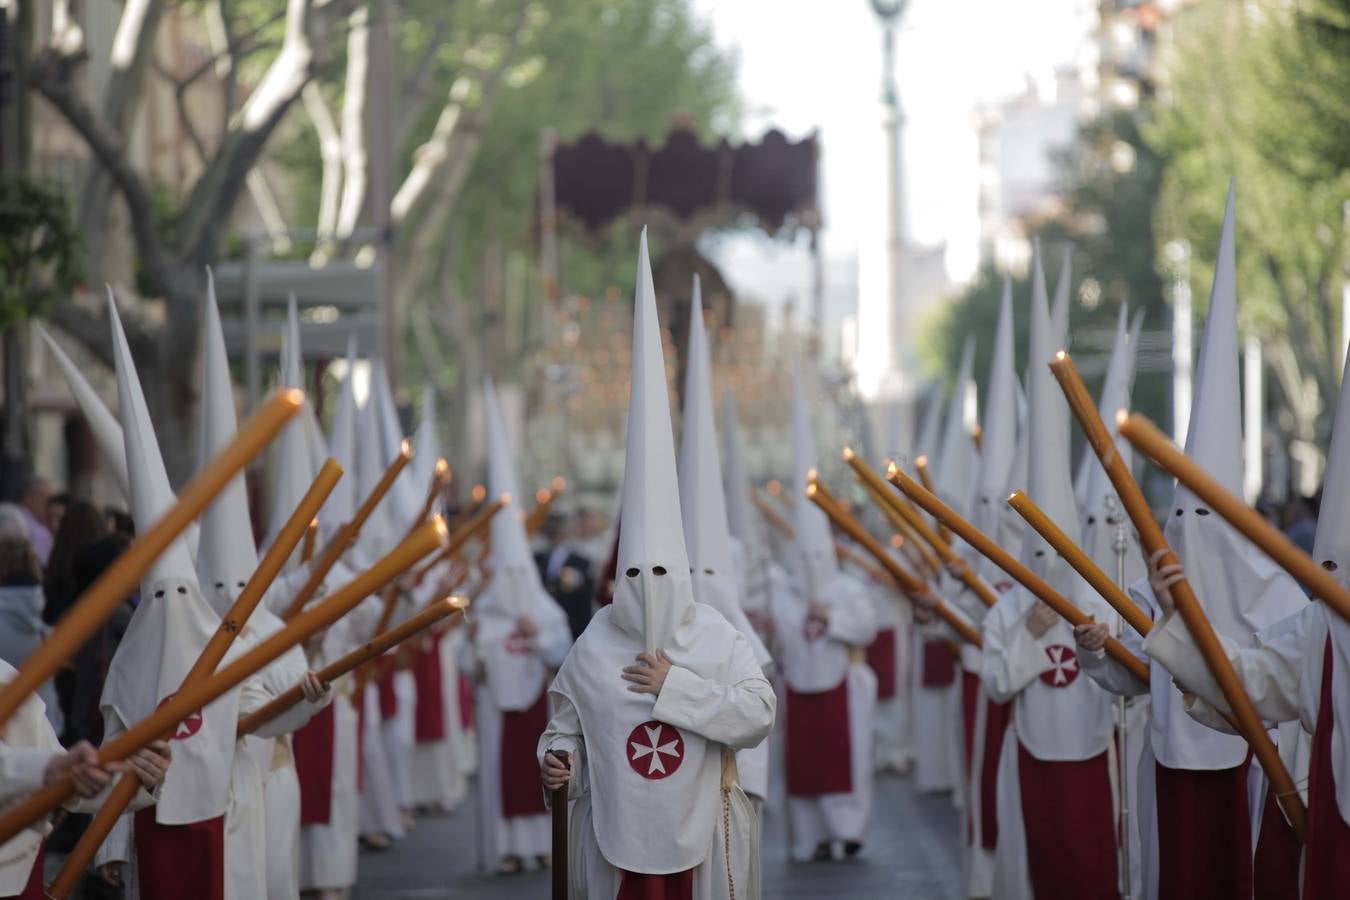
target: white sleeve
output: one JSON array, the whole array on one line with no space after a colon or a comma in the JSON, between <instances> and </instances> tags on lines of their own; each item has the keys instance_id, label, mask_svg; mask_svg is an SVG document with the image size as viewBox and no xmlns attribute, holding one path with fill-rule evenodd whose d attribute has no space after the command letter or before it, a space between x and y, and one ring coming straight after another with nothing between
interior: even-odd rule
<instances>
[{"instance_id":1,"label":"white sleeve","mask_svg":"<svg viewBox=\"0 0 1350 900\"><path fill-rule=\"evenodd\" d=\"M981 663L981 678L986 691L994 702L1003 703L1012 699L1050 667L1050 662L1039 640L1033 637L1027 629L1026 620L1035 605L1028 605L1021 615L1011 616L1012 610L1000 608L1005 601L991 610L984 623Z\"/></svg>"},{"instance_id":2,"label":"white sleeve","mask_svg":"<svg viewBox=\"0 0 1350 900\"><path fill-rule=\"evenodd\" d=\"M745 637L737 633L734 640L733 659L726 683L711 681L679 666L671 666L652 712L652 718L679 728L685 728L709 740L738 749L756 747L772 729L776 710L776 698L771 686L763 674Z\"/></svg>"},{"instance_id":3,"label":"white sleeve","mask_svg":"<svg viewBox=\"0 0 1350 900\"><path fill-rule=\"evenodd\" d=\"M548 668L558 670L569 651L572 643L570 627L560 609L559 614L546 617L545 621L539 623L538 631L533 641L534 651Z\"/></svg>"},{"instance_id":4,"label":"white sleeve","mask_svg":"<svg viewBox=\"0 0 1350 900\"><path fill-rule=\"evenodd\" d=\"M96 853L94 861L95 868L113 862L127 862L131 859L132 819L130 813L120 816ZM125 725L110 707L104 707L105 726L104 731L104 744L125 731Z\"/></svg>"},{"instance_id":5,"label":"white sleeve","mask_svg":"<svg viewBox=\"0 0 1350 900\"><path fill-rule=\"evenodd\" d=\"M1077 655L1081 666L1091 679L1109 693L1126 697L1141 696L1150 692L1150 684L1143 682L1102 650L1090 651L1077 647ZM1133 655L1146 664L1149 660L1143 649L1143 637L1127 625L1119 638L1121 644Z\"/></svg>"},{"instance_id":6,"label":"white sleeve","mask_svg":"<svg viewBox=\"0 0 1350 900\"><path fill-rule=\"evenodd\" d=\"M1305 608L1258 633L1253 647L1242 647L1222 635L1218 637L1259 715L1268 722L1290 721L1300 717L1300 678L1310 654L1321 654L1319 638L1325 639L1325 613L1313 602ZM1216 719L1203 708L1207 705L1220 713L1230 713L1231 709L1180 616L1174 612L1160 620L1143 644L1146 652L1167 669L1184 692L1196 695L1201 704L1188 699L1187 712L1208 724Z\"/></svg>"},{"instance_id":7,"label":"white sleeve","mask_svg":"<svg viewBox=\"0 0 1350 900\"><path fill-rule=\"evenodd\" d=\"M542 768L544 755L552 749L572 754L572 777L569 782L569 800L578 798L588 791L585 775L585 747L578 713L571 701L564 693L550 689L549 696L552 715L537 745L537 757ZM545 791L545 797L549 799L549 792Z\"/></svg>"},{"instance_id":8,"label":"white sleeve","mask_svg":"<svg viewBox=\"0 0 1350 900\"><path fill-rule=\"evenodd\" d=\"M875 612L866 591L849 580L839 594L839 601L830 607L826 636L831 639L855 646L867 646L875 640L876 630Z\"/></svg>"}]
</instances>

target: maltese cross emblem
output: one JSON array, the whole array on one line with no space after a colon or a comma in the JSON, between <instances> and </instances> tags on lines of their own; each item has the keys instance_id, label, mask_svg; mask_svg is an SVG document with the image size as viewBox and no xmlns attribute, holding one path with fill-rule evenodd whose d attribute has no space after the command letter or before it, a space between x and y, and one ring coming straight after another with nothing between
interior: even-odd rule
<instances>
[{"instance_id":1,"label":"maltese cross emblem","mask_svg":"<svg viewBox=\"0 0 1350 900\"><path fill-rule=\"evenodd\" d=\"M203 722L201 711L197 710L186 717L178 724L172 740L182 740L192 737L201 729ZM161 701L158 706L162 706L170 701L174 695L170 694Z\"/></svg>"},{"instance_id":2,"label":"maltese cross emblem","mask_svg":"<svg viewBox=\"0 0 1350 900\"><path fill-rule=\"evenodd\" d=\"M827 624L823 619L813 616L809 616L804 620L802 632L804 639L808 642L813 642L818 640L825 636L827 629Z\"/></svg>"},{"instance_id":3,"label":"maltese cross emblem","mask_svg":"<svg viewBox=\"0 0 1350 900\"><path fill-rule=\"evenodd\" d=\"M1041 680L1052 687L1060 688L1069 686L1079 675L1079 665L1074 649L1065 645L1050 645L1044 648L1052 667L1040 675Z\"/></svg>"},{"instance_id":4,"label":"maltese cross emblem","mask_svg":"<svg viewBox=\"0 0 1350 900\"><path fill-rule=\"evenodd\" d=\"M523 655L530 653L530 641L518 632L512 632L505 640L504 645L507 652L514 655Z\"/></svg>"},{"instance_id":5,"label":"maltese cross emblem","mask_svg":"<svg viewBox=\"0 0 1350 900\"><path fill-rule=\"evenodd\" d=\"M684 743L681 733L672 726L656 721L648 721L634 728L628 738L628 761L636 773L649 780L665 779L679 768L684 756Z\"/></svg>"}]
</instances>

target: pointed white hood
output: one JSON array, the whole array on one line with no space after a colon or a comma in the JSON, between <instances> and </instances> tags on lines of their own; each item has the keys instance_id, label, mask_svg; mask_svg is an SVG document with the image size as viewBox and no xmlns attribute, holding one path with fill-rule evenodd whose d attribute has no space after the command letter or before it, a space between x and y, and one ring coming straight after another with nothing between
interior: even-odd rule
<instances>
[{"instance_id":1,"label":"pointed white hood","mask_svg":"<svg viewBox=\"0 0 1350 900\"><path fill-rule=\"evenodd\" d=\"M1018 420L1017 380L1014 367L1014 344L1012 290L1011 281L1005 278L994 342L988 385L985 401L980 464L974 504L971 512L972 524L988 535L997 536L999 520L1004 518L1003 512L1016 449Z\"/></svg>"},{"instance_id":2,"label":"pointed white hood","mask_svg":"<svg viewBox=\"0 0 1350 900\"><path fill-rule=\"evenodd\" d=\"M911 448L914 460L923 455L934 456L940 453L939 441L942 427L943 396L939 387L935 386L929 392L929 399L922 418L914 446Z\"/></svg>"},{"instance_id":3,"label":"pointed white hood","mask_svg":"<svg viewBox=\"0 0 1350 900\"><path fill-rule=\"evenodd\" d=\"M265 543L270 545L317 475L303 410L301 415L296 417L285 426L275 446L273 471L274 477L271 493L271 506ZM289 298L287 327L282 332L281 364L282 386L289 388L302 388L302 352L299 342L299 318L294 295Z\"/></svg>"},{"instance_id":4,"label":"pointed white hood","mask_svg":"<svg viewBox=\"0 0 1350 900\"><path fill-rule=\"evenodd\" d=\"M666 374L645 230L640 241L634 314L630 400L627 422L627 441L621 502L618 571L610 621L623 632L642 636L649 652L680 641L679 631L694 620L695 611L686 550L683 537Z\"/></svg>"},{"instance_id":5,"label":"pointed white hood","mask_svg":"<svg viewBox=\"0 0 1350 900\"><path fill-rule=\"evenodd\" d=\"M429 489L436 470L436 466L442 454L437 431L435 389L428 383L423 388L419 423L412 439L414 456L408 467L411 474L411 483L423 498Z\"/></svg>"},{"instance_id":6,"label":"pointed white hood","mask_svg":"<svg viewBox=\"0 0 1350 900\"><path fill-rule=\"evenodd\" d=\"M1072 255L1073 251L1072 245L1066 245L1050 313L1052 329L1056 351L1067 348L1069 344L1070 316L1070 303L1072 283L1071 274ZM1037 242L1037 253L1039 253L1039 242Z\"/></svg>"},{"instance_id":7,"label":"pointed white hood","mask_svg":"<svg viewBox=\"0 0 1350 900\"><path fill-rule=\"evenodd\" d=\"M1253 634L1305 606L1304 595L1288 575L1234 529L1181 486L1177 487L1163 534L1185 567L1187 579L1218 634L1247 646ZM1215 275L1201 344L1186 453L1233 494L1241 496L1242 476L1234 228L1234 191L1230 186L1216 264ZM1192 722L1182 710L1182 698L1164 674L1165 687L1153 682L1153 749L1160 763L1175 768L1223 768L1240 764L1248 750L1241 738L1215 733Z\"/></svg>"},{"instance_id":8,"label":"pointed white hood","mask_svg":"<svg viewBox=\"0 0 1350 900\"><path fill-rule=\"evenodd\" d=\"M356 357L354 340L349 340L347 358L347 373L339 390L330 429L328 449L333 459L343 467L345 474L320 510L319 517L322 530L329 535L351 519L363 497L358 495L357 425L358 410L354 387Z\"/></svg>"},{"instance_id":9,"label":"pointed white hood","mask_svg":"<svg viewBox=\"0 0 1350 900\"><path fill-rule=\"evenodd\" d=\"M1088 446L1080 463L1080 477L1083 485L1080 497L1080 508L1084 514L1083 546L1093 560L1113 579L1117 577L1117 559L1115 550L1116 524L1125 514L1115 489L1092 448ZM1129 408L1136 353L1136 343L1128 326L1128 308L1122 303L1112 352L1104 380L1099 403L1099 412L1103 421L1111 422L1119 409ZM1125 585L1147 575L1143 556L1132 530L1126 527L1130 538L1125 556ZM1114 447L1129 469L1132 465L1132 446L1118 435Z\"/></svg>"},{"instance_id":10,"label":"pointed white hood","mask_svg":"<svg viewBox=\"0 0 1350 900\"><path fill-rule=\"evenodd\" d=\"M128 726L146 717L170 694L176 690L220 622L200 591L190 552L183 539L177 539L163 553L142 580L140 601L108 669L100 705L110 709ZM226 694L180 728L174 744L174 759L156 807L156 820L163 824L179 824L212 818L222 813L226 805L237 716L238 690ZM139 531L150 528L175 502L131 354L110 291L109 308L132 504L132 516Z\"/></svg>"},{"instance_id":11,"label":"pointed white hood","mask_svg":"<svg viewBox=\"0 0 1350 900\"><path fill-rule=\"evenodd\" d=\"M928 457L934 469L935 485L938 494L960 514L968 515L974 492L978 456L967 420L967 401L973 389L973 367L975 340L970 336L964 345L957 377L949 401L938 457Z\"/></svg>"},{"instance_id":12,"label":"pointed white hood","mask_svg":"<svg viewBox=\"0 0 1350 900\"><path fill-rule=\"evenodd\" d=\"M741 608L712 406L711 370L699 281L695 275L691 308L679 468L680 507L682 512L685 542L689 557L695 599L716 609L749 641L762 667L769 662L769 654Z\"/></svg>"},{"instance_id":13,"label":"pointed white hood","mask_svg":"<svg viewBox=\"0 0 1350 900\"><path fill-rule=\"evenodd\" d=\"M792 483L794 539L793 573L807 598L827 602L826 590L840 572L828 517L816 504L807 500L805 493L808 483L808 474L818 466L818 456L812 432L801 372L799 366L794 369L793 441L794 459L794 478Z\"/></svg>"},{"instance_id":14,"label":"pointed white hood","mask_svg":"<svg viewBox=\"0 0 1350 900\"><path fill-rule=\"evenodd\" d=\"M1322 499L1312 557L1326 568L1334 568L1336 578L1343 584L1350 583L1350 378L1343 377L1324 477ZM1336 655L1335 670L1340 676L1333 679L1332 687L1333 717L1332 747L1345 747L1345 729L1350 727L1350 680L1342 674L1350 670L1350 624L1329 610L1325 610ZM1350 762L1344 752L1332 754L1338 806L1342 819L1350 824ZM1321 652L1320 648L1309 647L1307 652Z\"/></svg>"},{"instance_id":15,"label":"pointed white hood","mask_svg":"<svg viewBox=\"0 0 1350 900\"><path fill-rule=\"evenodd\" d=\"M389 466L398 455L405 437L385 367L381 360L375 360L372 365L371 392L368 403L373 405L376 415L374 424L380 439L380 458L383 466ZM410 526L420 510L423 496L413 482L411 470L416 463L410 462L396 479L382 505L390 522L399 533ZM413 445L414 460L419 448Z\"/></svg>"},{"instance_id":16,"label":"pointed white hood","mask_svg":"<svg viewBox=\"0 0 1350 900\"><path fill-rule=\"evenodd\" d=\"M752 487L741 447L734 394L728 389L723 391L723 432L726 453L724 495L729 501L727 508L728 526L737 544L740 557L737 561L742 583L746 587L741 597L741 608L752 618L767 615L768 597L768 570L771 563L769 551L752 499Z\"/></svg>"},{"instance_id":17,"label":"pointed white hood","mask_svg":"<svg viewBox=\"0 0 1350 900\"><path fill-rule=\"evenodd\" d=\"M1181 484L1175 490L1164 533L1186 567L1187 576L1218 632L1240 641L1295 610L1269 594L1266 574L1273 576L1280 570L1219 516L1214 515ZM1234 227L1234 188L1230 185L1216 263L1214 280L1199 352L1191 416L1185 450L1196 463L1233 494L1241 496L1243 476Z\"/></svg>"},{"instance_id":18,"label":"pointed white hood","mask_svg":"<svg viewBox=\"0 0 1350 900\"><path fill-rule=\"evenodd\" d=\"M1048 367L1058 347L1043 288L1034 284L1030 314L1029 352L1026 378L1028 413L1030 436L1026 493L1075 543L1080 539L1080 526L1070 478L1069 451L1069 409ZM1023 538L1022 559L1038 576L1049 580L1061 569L1067 568L1047 542L1035 531L1026 531ZM1034 276L1041 285L1042 274L1038 264ZM1077 601L1076 592L1067 596Z\"/></svg>"},{"instance_id":19,"label":"pointed white hood","mask_svg":"<svg viewBox=\"0 0 1350 900\"><path fill-rule=\"evenodd\" d=\"M202 515L197 561L197 570L203 592L217 615L224 615L258 565L258 554L254 543L244 476L240 472L224 489ZM211 274L208 269L208 288L202 326L202 366L199 444L199 470L236 436L237 420L226 348Z\"/></svg>"},{"instance_id":20,"label":"pointed white hood","mask_svg":"<svg viewBox=\"0 0 1350 900\"><path fill-rule=\"evenodd\" d=\"M381 437L375 399L372 395L358 413L356 443L356 492L359 503L364 502L379 482L387 467L384 461ZM371 559L379 559L393 548L396 538L394 525L391 516L391 490L375 506L362 527L358 541L359 549Z\"/></svg>"},{"instance_id":21,"label":"pointed white hood","mask_svg":"<svg viewBox=\"0 0 1350 900\"><path fill-rule=\"evenodd\" d=\"M107 464L108 471L125 502L130 503L130 491L128 480L124 441L121 426L74 363L42 326L37 325L38 332L46 343L63 374L75 399L92 431L101 453Z\"/></svg>"},{"instance_id":22,"label":"pointed white hood","mask_svg":"<svg viewBox=\"0 0 1350 900\"><path fill-rule=\"evenodd\" d=\"M568 627L564 611L545 590L527 540L510 439L491 377L484 380L484 410L487 427L489 496L509 495L511 501L491 519L491 582L476 606L479 625L474 645L485 669L487 688L497 709L517 711L531 708L543 692L549 674L542 658L537 653L520 653L522 638L518 631L518 619L528 617L542 633L567 633Z\"/></svg>"}]
</instances>

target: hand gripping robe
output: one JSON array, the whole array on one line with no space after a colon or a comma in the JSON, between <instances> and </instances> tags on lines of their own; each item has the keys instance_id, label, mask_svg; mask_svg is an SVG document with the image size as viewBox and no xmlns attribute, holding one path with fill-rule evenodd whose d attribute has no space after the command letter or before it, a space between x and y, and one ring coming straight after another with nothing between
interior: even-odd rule
<instances>
[{"instance_id":1,"label":"hand gripping robe","mask_svg":"<svg viewBox=\"0 0 1350 900\"><path fill-rule=\"evenodd\" d=\"M1259 766L1249 764L1249 749L1242 738L1209 730L1187 716L1182 695L1163 666L1151 666L1151 729L1149 749L1156 763L1142 762L1140 817L1146 898L1216 900L1249 896L1256 885L1281 885L1276 891L1292 891L1287 834L1281 817L1265 817L1267 787ZM1163 534L1186 569L1187 578L1217 634L1249 648L1260 631L1307 605L1291 578L1183 487L1177 486ZM1231 492L1240 495L1242 486L1235 252L1233 237L1233 193L1230 188L1208 313L1202 338L1186 452ZM1083 654L1084 664L1092 676L1119 693L1136 692L1135 683L1103 655ZM1277 743L1297 784L1307 756L1296 724L1282 729ZM1129 589L1136 602L1156 621L1160 617L1146 581ZM1145 659L1139 636L1127 632L1123 642ZM1246 863L1261 846L1265 848L1255 868ZM1223 860L1223 865L1208 865L1203 860Z\"/></svg>"},{"instance_id":2,"label":"hand gripping robe","mask_svg":"<svg viewBox=\"0 0 1350 900\"><path fill-rule=\"evenodd\" d=\"M692 299L679 465L680 504L695 600L716 609L747 639L762 670L768 671L772 661L768 650L741 608L723 485L720 459L713 420L711 373L699 283L696 275ZM737 752L737 766L742 787L751 798L763 803L768 794L769 768L769 741Z\"/></svg>"},{"instance_id":3,"label":"hand gripping robe","mask_svg":"<svg viewBox=\"0 0 1350 900\"><path fill-rule=\"evenodd\" d=\"M794 430L795 480L795 549L790 590L776 592L772 598L774 627L779 639L778 662L786 687L786 777L795 854L802 856L830 850L833 843L862 844L869 823L872 789L872 722L876 693L876 678L865 662L865 648L875 639L875 620L866 587L839 570L826 515L804 497L808 474L817 460L799 376L795 386Z\"/></svg>"},{"instance_id":4,"label":"hand gripping robe","mask_svg":"<svg viewBox=\"0 0 1350 900\"><path fill-rule=\"evenodd\" d=\"M613 603L598 612L569 653L550 689L552 717L539 744L539 759L550 749L574 753L570 817L571 897L589 900L758 897L758 820L736 776L734 751L760 743L772 727L776 701L747 641L714 609L694 602L682 534L666 383L645 234L640 249L634 328L633 367L616 584ZM663 651L673 664L657 696L630 691L620 672L642 653Z\"/></svg>"},{"instance_id":5,"label":"hand gripping robe","mask_svg":"<svg viewBox=\"0 0 1350 900\"><path fill-rule=\"evenodd\" d=\"M303 701L241 741L235 756L225 823L226 896L265 897L269 900L295 900L299 894L298 867L301 793L292 751L291 734L327 705L327 700L317 706ZM241 475L235 478L203 515L197 564L198 579L215 615L224 617L260 562L253 542L246 487ZM203 327L200 458L203 465L235 437L237 423L225 345L213 287L209 285ZM288 424L279 441L280 471L287 476L277 481L271 529L275 535L297 504L315 475L303 419ZM305 678L309 666L302 649L295 645L241 688L240 713L248 714ZM280 630L284 624L264 599L251 615L234 643L244 650ZM292 300L289 328L283 337L283 382L288 387L299 387L298 320ZM279 594L290 594L281 578L269 590Z\"/></svg>"},{"instance_id":6,"label":"hand gripping robe","mask_svg":"<svg viewBox=\"0 0 1350 900\"><path fill-rule=\"evenodd\" d=\"M1350 626L1321 602L1304 603L1299 611L1261 630L1251 645L1221 636L1224 647L1259 714L1269 722L1299 722L1313 737L1307 786L1308 819L1301 896L1306 900L1329 900L1342 896L1350 879L1350 742L1345 735L1350 711ZM1345 585L1350 571L1350 381L1343 380L1329 452L1313 558ZM1220 689L1203 662L1180 616L1172 615L1161 620L1143 646L1156 663L1162 664L1190 694L1183 695L1187 713L1199 722L1224 733L1232 730L1219 713L1230 711ZM1278 814L1268 807L1266 816Z\"/></svg>"},{"instance_id":7,"label":"hand gripping robe","mask_svg":"<svg viewBox=\"0 0 1350 900\"><path fill-rule=\"evenodd\" d=\"M538 782L536 748L549 718L547 691L550 674L560 666L571 645L571 632L565 612L544 589L526 539L509 437L491 380L484 385L484 404L489 445L489 490L492 496L508 495L511 500L491 522L491 581L475 607L477 624L467 659L476 676L475 703L480 758L485 763L478 779L479 861L483 871L496 871L507 859L526 864L550 853L550 820Z\"/></svg>"},{"instance_id":8,"label":"hand gripping robe","mask_svg":"<svg viewBox=\"0 0 1350 900\"><path fill-rule=\"evenodd\" d=\"M997 841L992 896L998 898L1052 900L1063 897L1102 900L1119 896L1115 822L1111 773L1112 704L1107 694L1092 680L1080 677L1071 626L1059 617L1038 637L1028 622L1039 601L1028 591L1019 587L1003 594L984 620L983 685L993 701L1013 703L1012 726L1005 732L997 777ZM1069 472L1069 413L1046 365L1054 351L1051 322L1043 288L1033 287L1027 377L1030 437L1027 492L1070 537L1077 537L1078 521ZM1108 609L1040 536L1028 533L1022 543L1022 562L1087 613L1102 621Z\"/></svg>"},{"instance_id":9,"label":"hand gripping robe","mask_svg":"<svg viewBox=\"0 0 1350 900\"><path fill-rule=\"evenodd\" d=\"M181 723L172 741L173 759L156 805L122 818L101 849L96 863L135 860L127 875L129 895L151 900L183 897L185 873L190 871L194 896L224 900L226 893L224 846L224 815L229 804L241 688L229 692ZM109 667L101 699L107 739L146 717L178 688L220 621L201 593L187 545L179 539L168 548L143 579L139 603ZM171 506L173 497L127 343L110 297L114 353L133 516L139 528L148 528ZM129 832L136 852L129 855Z\"/></svg>"}]
</instances>

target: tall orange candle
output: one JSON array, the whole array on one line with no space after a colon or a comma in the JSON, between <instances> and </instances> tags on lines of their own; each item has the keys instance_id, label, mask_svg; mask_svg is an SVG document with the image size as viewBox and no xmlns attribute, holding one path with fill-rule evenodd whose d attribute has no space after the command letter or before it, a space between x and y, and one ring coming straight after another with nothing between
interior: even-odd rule
<instances>
[{"instance_id":1,"label":"tall orange candle","mask_svg":"<svg viewBox=\"0 0 1350 900\"><path fill-rule=\"evenodd\" d=\"M315 673L319 681L325 686L422 632L432 625L453 614L461 614L468 605L468 600L458 594L432 601L422 611L396 626L379 634L366 644L324 667ZM303 687L295 685L262 707L240 719L237 732L241 735L251 734L263 725L292 708L303 699Z\"/></svg>"},{"instance_id":2,"label":"tall orange candle","mask_svg":"<svg viewBox=\"0 0 1350 900\"><path fill-rule=\"evenodd\" d=\"M510 501L510 496L505 494L489 503L480 505L474 514L465 522L452 532L448 542L444 549L439 553L416 574L415 578L420 581L434 567L454 555L472 538L486 528L492 517L504 508Z\"/></svg>"},{"instance_id":3,"label":"tall orange candle","mask_svg":"<svg viewBox=\"0 0 1350 900\"><path fill-rule=\"evenodd\" d=\"M356 539L365 522L412 458L410 444L404 439L399 454L383 474L380 480L365 499L351 520L341 527L326 547L323 555L314 566L310 576L282 615L282 620L289 620L295 617L316 593L328 573L342 555Z\"/></svg>"},{"instance_id":4,"label":"tall orange candle","mask_svg":"<svg viewBox=\"0 0 1350 900\"><path fill-rule=\"evenodd\" d=\"M1296 787L1190 585L1183 579L1172 586L1171 593L1178 611L1231 708L1236 729L1248 742L1266 774L1296 836L1303 841L1306 827L1306 811ZM1137 532L1145 552L1149 557L1163 550L1161 565L1170 565L1178 562L1132 475L1116 450L1115 444L1072 361L1067 353L1060 351L1049 365L1086 437L1101 462ZM1129 432L1121 430L1129 440Z\"/></svg>"},{"instance_id":5,"label":"tall orange candle","mask_svg":"<svg viewBox=\"0 0 1350 900\"><path fill-rule=\"evenodd\" d=\"M342 475L342 467L330 457L326 462L263 558L182 681L179 692L187 690L213 673L221 662L306 530ZM131 772L123 774L85 830L65 861L58 875L47 889L47 896L53 900L66 900L74 890L118 820L135 797L140 786L139 779ZM158 737L163 740L171 739L174 731L170 728Z\"/></svg>"},{"instance_id":6,"label":"tall orange candle","mask_svg":"<svg viewBox=\"0 0 1350 900\"><path fill-rule=\"evenodd\" d=\"M989 608L996 604L998 598L994 592L950 546L948 532L945 537L932 530L922 517L907 507L881 477L854 454L851 448L845 447L844 458L862 480L882 508L905 521L941 558L946 567L973 593Z\"/></svg>"},{"instance_id":7,"label":"tall orange candle","mask_svg":"<svg viewBox=\"0 0 1350 900\"><path fill-rule=\"evenodd\" d=\"M29 656L12 680L0 688L0 729L30 694L55 674L136 589L140 580L166 548L202 513L231 480L253 460L299 410L305 397L301 391L288 389L276 392L240 430L229 444L181 492L177 502L109 567L58 623L46 640Z\"/></svg>"},{"instance_id":8,"label":"tall orange candle","mask_svg":"<svg viewBox=\"0 0 1350 900\"><path fill-rule=\"evenodd\" d=\"M1090 624L1092 619L972 525L948 507L939 499L892 464L887 475L917 504L945 524L955 533L1013 578L1072 625ZM1149 679L1148 667L1114 638L1108 638L1105 648L1106 653L1138 679L1147 684Z\"/></svg>"},{"instance_id":9,"label":"tall orange candle","mask_svg":"<svg viewBox=\"0 0 1350 900\"><path fill-rule=\"evenodd\" d=\"M792 540L796 536L793 528L773 506L756 490L752 489L751 494L752 501L761 514L773 529L785 540Z\"/></svg>"},{"instance_id":10,"label":"tall orange candle","mask_svg":"<svg viewBox=\"0 0 1350 900\"><path fill-rule=\"evenodd\" d=\"M369 596L446 541L445 523L437 517L344 587L297 615L281 629L268 636L209 677L167 699L150 715L98 749L99 764L122 761L180 723L195 711L206 706L276 659L291 647L301 643L339 619ZM69 777L62 777L45 786L19 803L0 812L0 845L73 796L73 785Z\"/></svg>"},{"instance_id":11,"label":"tall orange candle","mask_svg":"<svg viewBox=\"0 0 1350 900\"><path fill-rule=\"evenodd\" d=\"M937 495L934 482L929 469L927 455L921 455L915 459L915 467L923 486L936 497ZM939 521L939 528L945 540L950 541L951 537L947 526Z\"/></svg>"},{"instance_id":12,"label":"tall orange candle","mask_svg":"<svg viewBox=\"0 0 1350 900\"><path fill-rule=\"evenodd\" d=\"M921 580L906 570L854 519L828 500L819 489L818 483L810 483L807 488L807 497L814 502L843 530L875 557L890 574L902 593L912 597L929 593ZM982 636L966 619L958 614L940 599L935 598L931 610L941 618L962 638L976 647L982 646Z\"/></svg>"},{"instance_id":13,"label":"tall orange candle","mask_svg":"<svg viewBox=\"0 0 1350 900\"><path fill-rule=\"evenodd\" d=\"M319 524L318 519L312 519L307 528L301 550L301 563L308 563L313 557Z\"/></svg>"}]
</instances>

